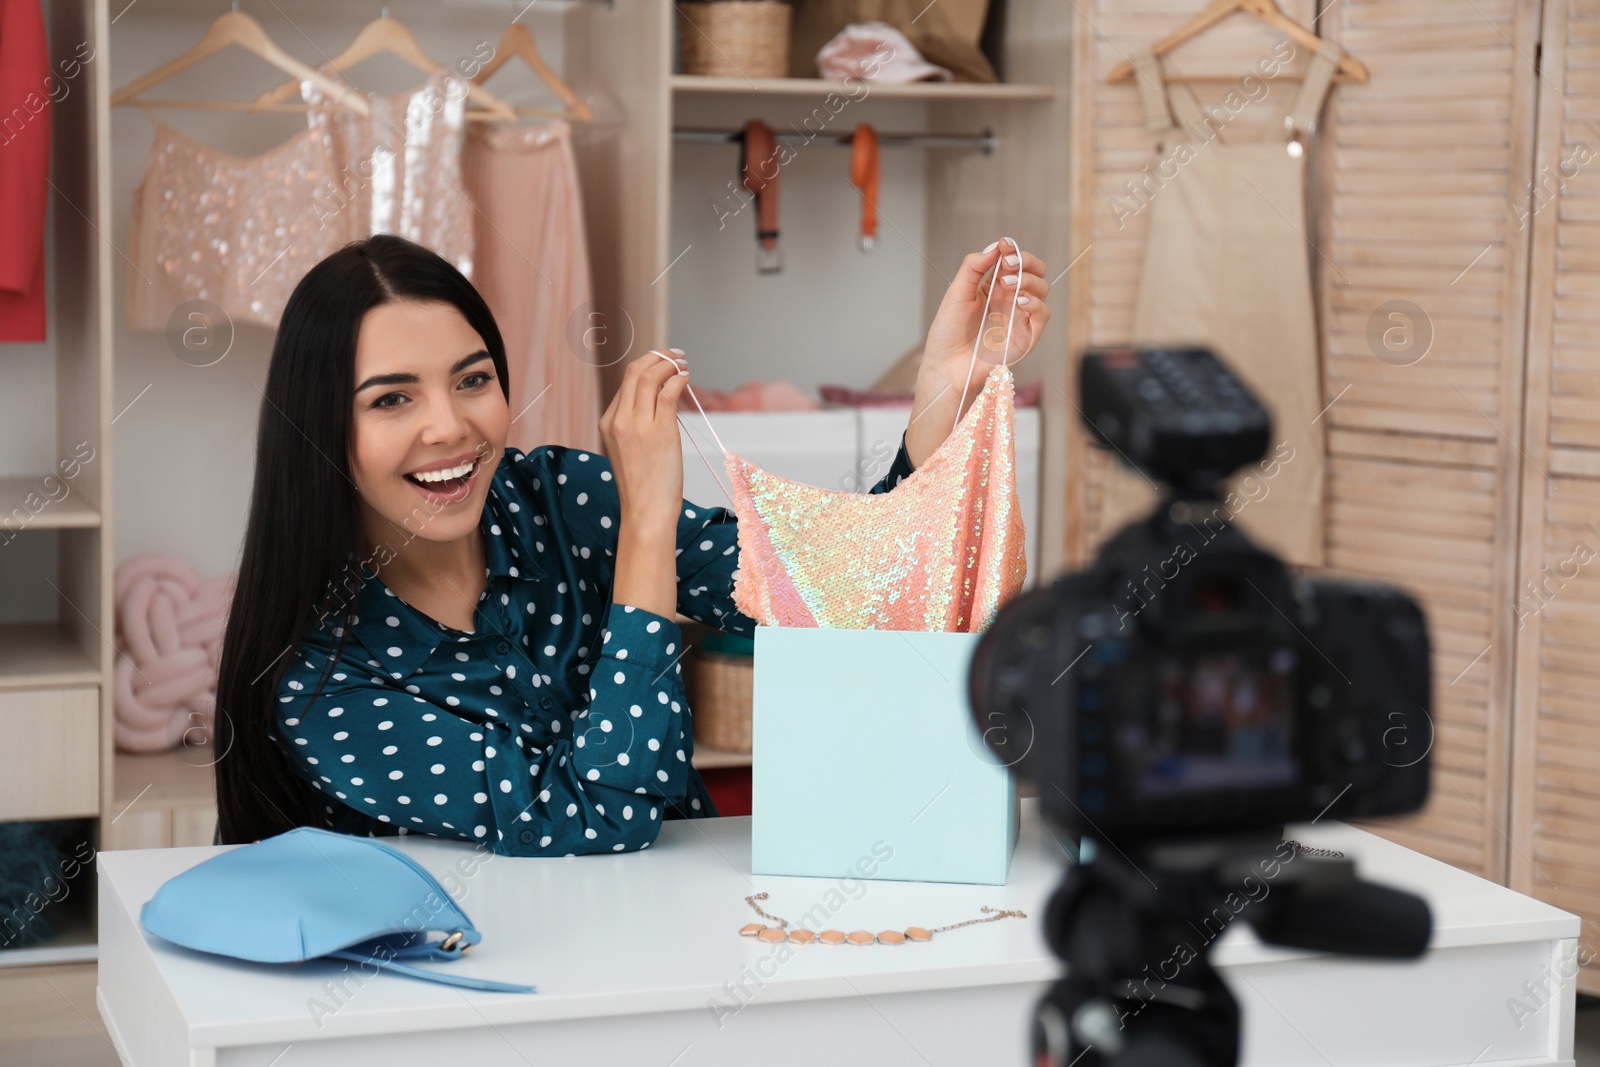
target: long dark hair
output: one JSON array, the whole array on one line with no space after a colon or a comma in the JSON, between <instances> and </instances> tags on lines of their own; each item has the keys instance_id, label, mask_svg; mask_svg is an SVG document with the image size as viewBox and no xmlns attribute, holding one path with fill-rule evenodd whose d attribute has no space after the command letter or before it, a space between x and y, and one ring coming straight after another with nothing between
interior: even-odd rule
<instances>
[{"instance_id":1,"label":"long dark hair","mask_svg":"<svg viewBox=\"0 0 1600 1067\"><path fill-rule=\"evenodd\" d=\"M348 465L355 355L361 324L369 309L395 301L441 302L454 306L482 338L508 399L509 385L503 341L486 303L468 280L445 259L416 243L390 235L377 235L335 251L306 273L288 300L275 339L259 418L254 483L237 582L220 660L214 734L219 834L223 844L251 843L302 825L322 825L322 794L294 773L275 743L278 685L312 623L339 628L341 648L349 633L361 583L368 575L358 561L364 545L358 498Z\"/></svg>"}]
</instances>

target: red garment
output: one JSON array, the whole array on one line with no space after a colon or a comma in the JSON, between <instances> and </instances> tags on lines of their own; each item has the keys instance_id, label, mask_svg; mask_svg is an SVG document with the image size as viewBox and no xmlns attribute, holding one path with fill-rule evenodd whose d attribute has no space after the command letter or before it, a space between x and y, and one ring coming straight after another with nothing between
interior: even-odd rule
<instances>
[{"instance_id":1,"label":"red garment","mask_svg":"<svg viewBox=\"0 0 1600 1067\"><path fill-rule=\"evenodd\" d=\"M748 816L752 815L753 795L752 770L747 767L708 768L700 773L719 817Z\"/></svg>"},{"instance_id":2,"label":"red garment","mask_svg":"<svg viewBox=\"0 0 1600 1067\"><path fill-rule=\"evenodd\" d=\"M0 342L38 342L46 340L44 230L49 191L50 143L49 57L40 0L0 0Z\"/></svg>"}]
</instances>

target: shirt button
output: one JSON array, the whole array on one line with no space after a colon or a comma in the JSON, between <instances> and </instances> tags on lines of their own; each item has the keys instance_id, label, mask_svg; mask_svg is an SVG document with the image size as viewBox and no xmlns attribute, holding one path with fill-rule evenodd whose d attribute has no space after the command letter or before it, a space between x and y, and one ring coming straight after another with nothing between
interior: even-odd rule
<instances>
[{"instance_id":1,"label":"shirt button","mask_svg":"<svg viewBox=\"0 0 1600 1067\"><path fill-rule=\"evenodd\" d=\"M496 648L496 652L503 655L511 651L511 645L507 642L503 640L497 643Z\"/></svg>"},{"instance_id":2,"label":"shirt button","mask_svg":"<svg viewBox=\"0 0 1600 1067\"><path fill-rule=\"evenodd\" d=\"M553 699L547 696L541 699L541 706L546 709L550 709L553 705Z\"/></svg>"},{"instance_id":3,"label":"shirt button","mask_svg":"<svg viewBox=\"0 0 1600 1067\"><path fill-rule=\"evenodd\" d=\"M519 837L520 841L525 844L533 842L536 835L534 831L530 829L525 829L520 832Z\"/></svg>"}]
</instances>

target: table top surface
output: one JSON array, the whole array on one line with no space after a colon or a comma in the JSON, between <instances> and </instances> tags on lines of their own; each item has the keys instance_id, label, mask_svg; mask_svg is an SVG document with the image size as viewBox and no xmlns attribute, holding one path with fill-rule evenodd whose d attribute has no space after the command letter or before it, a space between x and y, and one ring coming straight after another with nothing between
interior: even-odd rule
<instances>
[{"instance_id":1,"label":"table top surface","mask_svg":"<svg viewBox=\"0 0 1600 1067\"><path fill-rule=\"evenodd\" d=\"M190 1029L190 1045L207 1047L706 1008L714 1000L736 1005L735 982L768 1002L1050 980L1060 969L1043 936L1044 906L1064 871L1068 854L1031 800L1024 800L1019 840L1006 886L989 886L752 875L748 817L666 822L655 845L637 853L561 858L502 857L461 842L422 836L385 838L438 877L483 934L483 942L459 961L419 963L425 968L537 986L535 995L478 992L399 976L363 977L357 965L328 960L289 965L252 964L187 950L144 933L144 945ZM1435 948L1577 937L1578 917L1341 823L1290 827L1289 835L1309 846L1337 849L1357 860L1363 877L1421 893L1433 907ZM830 926L846 930L940 926L980 916L979 906L1025 910L1028 916L940 933L927 943L892 946L769 945L737 933L756 917L743 897L765 891L764 909L795 924L820 904ZM102 903L133 918L166 880L231 846L109 851L98 856ZM1243 922L1232 923L1211 954L1222 967L1311 955L1260 943ZM325 983L348 972L344 994L330 998ZM123 962L101 956L102 970Z\"/></svg>"}]
</instances>

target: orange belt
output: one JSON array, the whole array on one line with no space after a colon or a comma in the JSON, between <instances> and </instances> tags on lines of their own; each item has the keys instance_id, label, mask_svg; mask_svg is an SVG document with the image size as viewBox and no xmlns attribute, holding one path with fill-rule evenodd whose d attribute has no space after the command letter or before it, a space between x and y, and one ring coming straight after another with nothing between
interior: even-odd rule
<instances>
[{"instance_id":1,"label":"orange belt","mask_svg":"<svg viewBox=\"0 0 1600 1067\"><path fill-rule=\"evenodd\" d=\"M871 251L875 244L877 229L876 203L879 195L880 163L878 138L872 126L860 123L851 137L851 183L862 192L862 205L859 245L862 251Z\"/></svg>"}]
</instances>

